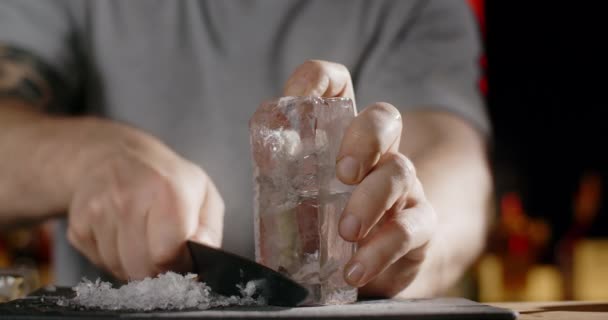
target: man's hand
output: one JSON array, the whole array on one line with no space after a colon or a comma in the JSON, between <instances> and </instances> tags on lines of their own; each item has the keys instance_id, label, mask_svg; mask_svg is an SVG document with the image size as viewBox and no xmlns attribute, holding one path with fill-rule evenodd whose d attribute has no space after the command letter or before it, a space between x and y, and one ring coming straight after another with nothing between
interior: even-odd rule
<instances>
[{"instance_id":1,"label":"man's hand","mask_svg":"<svg viewBox=\"0 0 608 320\"><path fill-rule=\"evenodd\" d=\"M192 266L185 244L189 238L216 246L221 244L224 207L223 201L208 176L197 166L181 158L157 140L138 130L102 119L53 117L40 112L65 89L51 86L56 83L54 73L36 57L25 51L0 44L0 145L1 158L0 165L0 224L19 223L38 221L69 211L68 237L71 243L94 263L121 279L146 277L168 269L186 271Z\"/></svg>"},{"instance_id":2,"label":"man's hand","mask_svg":"<svg viewBox=\"0 0 608 320\"><path fill-rule=\"evenodd\" d=\"M366 107L352 122L345 133L337 160L337 176L343 183L357 185L343 213L339 227L340 234L345 240L359 243L357 252L345 268L345 279L351 285L363 288L364 294L387 296L396 295L413 281L424 259L427 248L437 223L437 218L434 210L426 198L412 162L399 151L402 129L402 120L399 111L390 104L378 102ZM347 67L326 61L310 60L298 67L287 81L284 95L309 95L329 97L339 96L354 99L353 85Z\"/></svg>"},{"instance_id":3,"label":"man's hand","mask_svg":"<svg viewBox=\"0 0 608 320\"><path fill-rule=\"evenodd\" d=\"M181 158L155 139L134 129L101 120L91 120L84 124L84 134L88 143L81 152L87 155L86 166L74 178L74 191L69 209L68 239L82 253L95 264L107 270L120 279L144 278L167 270L185 271L191 268L191 262L185 244L186 240L192 239L216 246L221 244L224 207L223 201L211 180L199 167Z\"/></svg>"}]
</instances>

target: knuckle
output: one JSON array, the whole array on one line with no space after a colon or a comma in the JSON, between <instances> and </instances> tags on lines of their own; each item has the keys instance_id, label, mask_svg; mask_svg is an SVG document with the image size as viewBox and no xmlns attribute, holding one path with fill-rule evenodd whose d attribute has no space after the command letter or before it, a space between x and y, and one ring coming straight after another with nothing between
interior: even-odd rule
<instances>
[{"instance_id":1,"label":"knuckle","mask_svg":"<svg viewBox=\"0 0 608 320\"><path fill-rule=\"evenodd\" d=\"M411 160L404 155L400 153L392 153L387 155L387 160L392 166L396 172L397 176L402 179L411 179L416 176L415 168Z\"/></svg>"},{"instance_id":2,"label":"knuckle","mask_svg":"<svg viewBox=\"0 0 608 320\"><path fill-rule=\"evenodd\" d=\"M324 66L327 68L331 68L335 71L342 73L349 76L350 78L350 72L348 68L343 64L335 62L332 62L324 61Z\"/></svg>"},{"instance_id":3,"label":"knuckle","mask_svg":"<svg viewBox=\"0 0 608 320\"><path fill-rule=\"evenodd\" d=\"M350 75L350 73L348 69L345 65L338 63L315 59L311 59L305 61L301 66L304 71L312 73L316 77L320 77L320 75L326 75L332 71L336 71L344 73Z\"/></svg>"},{"instance_id":4,"label":"knuckle","mask_svg":"<svg viewBox=\"0 0 608 320\"><path fill-rule=\"evenodd\" d=\"M412 184L412 182L415 177L415 173L412 168L411 162L404 155L397 153L391 153L393 154L388 154L386 160L391 169L390 181L392 186L392 190L399 193L407 192Z\"/></svg>"},{"instance_id":5,"label":"knuckle","mask_svg":"<svg viewBox=\"0 0 608 320\"><path fill-rule=\"evenodd\" d=\"M174 188L174 187L173 183L169 177L158 172L154 171L151 178L153 184L155 188L162 192L171 192Z\"/></svg>"},{"instance_id":6,"label":"knuckle","mask_svg":"<svg viewBox=\"0 0 608 320\"><path fill-rule=\"evenodd\" d=\"M326 63L325 61L317 59L308 59L301 65L307 67L319 69L323 68Z\"/></svg>"},{"instance_id":7,"label":"knuckle","mask_svg":"<svg viewBox=\"0 0 608 320\"><path fill-rule=\"evenodd\" d=\"M336 63L336 67L342 72L343 72L348 75L349 75L350 78L350 73L349 69L345 65L338 63Z\"/></svg>"},{"instance_id":8,"label":"knuckle","mask_svg":"<svg viewBox=\"0 0 608 320\"><path fill-rule=\"evenodd\" d=\"M399 242L404 250L406 251L412 239L414 232L412 224L409 220L405 219L395 219L394 222L394 226L396 230L397 235L399 238Z\"/></svg>"},{"instance_id":9,"label":"knuckle","mask_svg":"<svg viewBox=\"0 0 608 320\"><path fill-rule=\"evenodd\" d=\"M374 112L377 112L384 115L388 115L388 117L398 120L401 119L401 114L398 109L391 104L390 103L382 102L376 102L370 106L370 110Z\"/></svg>"},{"instance_id":10,"label":"knuckle","mask_svg":"<svg viewBox=\"0 0 608 320\"><path fill-rule=\"evenodd\" d=\"M179 189L177 183L168 176L158 172L154 171L151 175L150 182L154 193L163 198L171 202L179 197Z\"/></svg>"},{"instance_id":11,"label":"knuckle","mask_svg":"<svg viewBox=\"0 0 608 320\"><path fill-rule=\"evenodd\" d=\"M396 171L398 176L404 179L408 179L415 175L414 167L410 160L404 155L400 153L393 153L388 155L388 159Z\"/></svg>"},{"instance_id":12,"label":"knuckle","mask_svg":"<svg viewBox=\"0 0 608 320\"><path fill-rule=\"evenodd\" d=\"M102 221L104 213L102 200L98 197L93 197L84 203L82 210L83 210L85 215L94 222L98 221Z\"/></svg>"},{"instance_id":13,"label":"knuckle","mask_svg":"<svg viewBox=\"0 0 608 320\"><path fill-rule=\"evenodd\" d=\"M303 76L307 75L309 77L314 76L312 77L316 76L321 73L321 72L324 68L324 64L319 60L307 60L299 66L296 70L294 74L300 74L298 75Z\"/></svg>"},{"instance_id":14,"label":"knuckle","mask_svg":"<svg viewBox=\"0 0 608 320\"><path fill-rule=\"evenodd\" d=\"M191 163L188 163L192 173L191 174L197 179L195 180L203 181L208 180L208 178L202 168L195 164L190 162Z\"/></svg>"},{"instance_id":15,"label":"knuckle","mask_svg":"<svg viewBox=\"0 0 608 320\"><path fill-rule=\"evenodd\" d=\"M108 195L111 207L113 211L122 215L128 215L134 212L130 208L130 198L129 193L117 188L112 189Z\"/></svg>"},{"instance_id":16,"label":"knuckle","mask_svg":"<svg viewBox=\"0 0 608 320\"><path fill-rule=\"evenodd\" d=\"M192 182L193 187L190 187L194 192L199 193L203 192L207 189L212 189L215 191L212 180L211 181L210 177L199 167L195 165L194 174L188 177L186 181ZM191 178L194 177L194 179Z\"/></svg>"},{"instance_id":17,"label":"knuckle","mask_svg":"<svg viewBox=\"0 0 608 320\"><path fill-rule=\"evenodd\" d=\"M380 151L384 151L397 139L400 134L402 126L399 113L396 109L390 105L382 103L376 103L367 107L356 119L356 121L352 127L352 135L356 134L358 139L366 139L363 141L357 141L357 144L365 143Z\"/></svg>"}]
</instances>

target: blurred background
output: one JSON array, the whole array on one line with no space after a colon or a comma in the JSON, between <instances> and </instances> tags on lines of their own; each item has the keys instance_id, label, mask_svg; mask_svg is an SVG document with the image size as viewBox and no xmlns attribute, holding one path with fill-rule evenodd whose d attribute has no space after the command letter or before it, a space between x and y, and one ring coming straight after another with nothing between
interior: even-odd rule
<instances>
[{"instance_id":1,"label":"blurred background","mask_svg":"<svg viewBox=\"0 0 608 320\"><path fill-rule=\"evenodd\" d=\"M608 166L604 142L607 126L602 115L606 105L605 86L607 53L601 35L607 28L599 2L576 6L572 3L495 1L468 0L477 17L486 50L480 61L485 73L479 84L486 97L494 129L491 157L495 179L496 201L495 217L486 252L451 294L482 301L608 300ZM40 285L52 284L51 238L52 222L39 228L4 231L0 234L0 268L19 265L32 268Z\"/></svg>"},{"instance_id":2,"label":"blurred background","mask_svg":"<svg viewBox=\"0 0 608 320\"><path fill-rule=\"evenodd\" d=\"M468 278L467 294L481 301L564 300L608 300L608 162L604 148L607 129L605 119L606 50L602 44L601 35L606 28L606 20L598 5L548 2L484 1L468 1L477 13L486 49L486 55L481 62L487 74L479 86L486 94L488 108L494 128L492 158L496 196L496 219L488 243L487 252L480 260Z\"/></svg>"}]
</instances>

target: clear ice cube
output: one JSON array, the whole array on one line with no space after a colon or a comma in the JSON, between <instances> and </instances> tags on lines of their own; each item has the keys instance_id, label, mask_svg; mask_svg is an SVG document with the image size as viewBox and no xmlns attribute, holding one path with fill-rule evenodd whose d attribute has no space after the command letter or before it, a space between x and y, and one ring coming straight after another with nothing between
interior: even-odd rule
<instances>
[{"instance_id":1,"label":"clear ice cube","mask_svg":"<svg viewBox=\"0 0 608 320\"><path fill-rule=\"evenodd\" d=\"M283 97L263 103L250 120L250 135L254 165L255 199L255 224L256 260L261 263L288 276L307 287L311 293L306 304L312 305L341 304L356 301L358 291L343 280L343 267L354 254L355 244L343 240L338 233L338 222L352 191L352 187L344 185L336 178L335 167L336 159L344 132L356 114L353 102L347 98Z\"/></svg>"}]
</instances>

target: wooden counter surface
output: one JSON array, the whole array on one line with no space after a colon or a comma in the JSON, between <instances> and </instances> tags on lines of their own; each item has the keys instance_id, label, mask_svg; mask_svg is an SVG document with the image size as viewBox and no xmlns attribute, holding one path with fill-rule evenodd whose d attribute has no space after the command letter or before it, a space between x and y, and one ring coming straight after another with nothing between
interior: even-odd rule
<instances>
[{"instance_id":1,"label":"wooden counter surface","mask_svg":"<svg viewBox=\"0 0 608 320\"><path fill-rule=\"evenodd\" d=\"M523 320L587 320L608 320L608 301L568 301L566 302L517 302L485 303L493 306L511 309L519 312L518 319Z\"/></svg>"}]
</instances>

